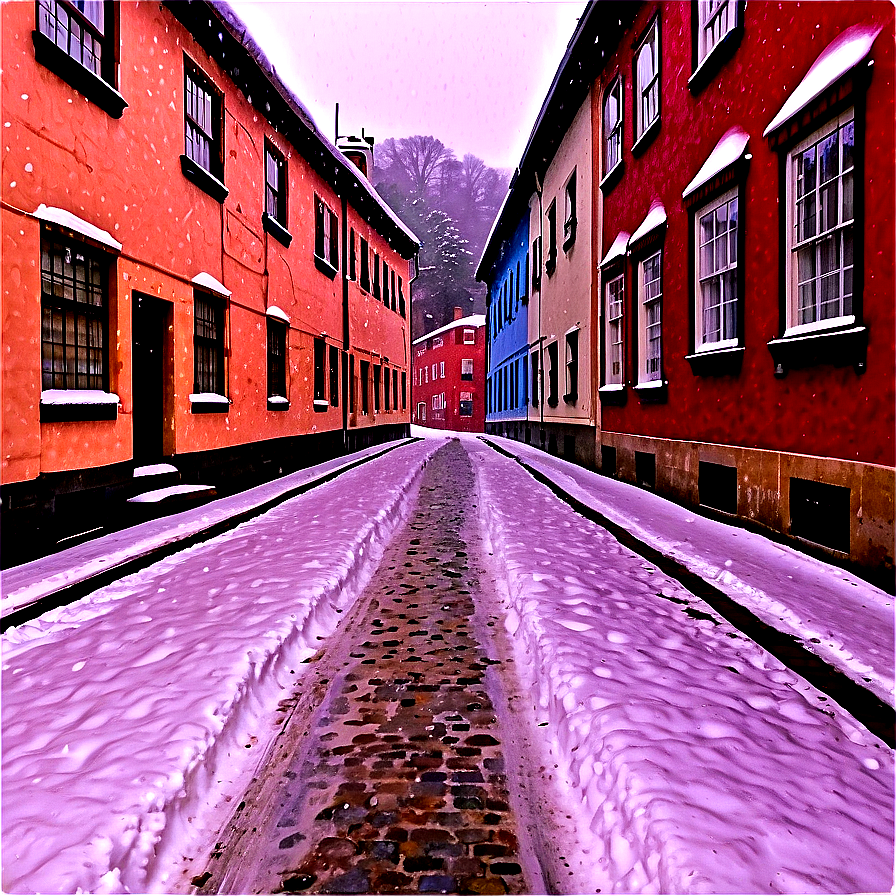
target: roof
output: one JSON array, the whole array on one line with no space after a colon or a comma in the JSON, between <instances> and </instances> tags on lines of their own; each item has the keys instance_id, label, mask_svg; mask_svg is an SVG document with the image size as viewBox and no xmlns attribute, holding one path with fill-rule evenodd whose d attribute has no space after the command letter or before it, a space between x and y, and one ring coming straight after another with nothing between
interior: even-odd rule
<instances>
[{"instance_id":1,"label":"roof","mask_svg":"<svg viewBox=\"0 0 896 896\"><path fill-rule=\"evenodd\" d=\"M336 147L330 139L319 129L309 111L278 74L235 11L223 0L165 0L165 6L190 32L207 53L218 62L234 83L242 89L254 108L291 141L306 161L372 224L379 225L392 246L407 258L418 252L420 240L379 195L370 182Z\"/></svg>"},{"instance_id":2,"label":"roof","mask_svg":"<svg viewBox=\"0 0 896 896\"><path fill-rule=\"evenodd\" d=\"M415 345L435 336L459 327L481 327L485 326L485 315L481 314L475 314L453 321L414 340L411 344Z\"/></svg>"}]
</instances>

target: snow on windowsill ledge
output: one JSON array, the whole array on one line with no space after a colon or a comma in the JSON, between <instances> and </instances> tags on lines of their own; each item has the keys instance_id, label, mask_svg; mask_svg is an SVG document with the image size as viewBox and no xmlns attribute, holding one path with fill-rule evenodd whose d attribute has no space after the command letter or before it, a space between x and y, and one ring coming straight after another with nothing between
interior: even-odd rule
<instances>
[{"instance_id":1,"label":"snow on windowsill ledge","mask_svg":"<svg viewBox=\"0 0 896 896\"><path fill-rule=\"evenodd\" d=\"M274 396L268 396L267 400L268 404L289 405L289 399L282 396L276 395Z\"/></svg>"},{"instance_id":2,"label":"snow on windowsill ledge","mask_svg":"<svg viewBox=\"0 0 896 896\"><path fill-rule=\"evenodd\" d=\"M41 203L32 215L45 223L55 224L108 247L120 252L122 248L122 243L116 240L109 233L68 211L55 207L50 207Z\"/></svg>"},{"instance_id":3,"label":"snow on windowsill ledge","mask_svg":"<svg viewBox=\"0 0 896 896\"><path fill-rule=\"evenodd\" d=\"M216 403L229 405L231 403L229 397L215 393L191 393L189 396L191 403Z\"/></svg>"},{"instance_id":4,"label":"snow on windowsill ledge","mask_svg":"<svg viewBox=\"0 0 896 896\"><path fill-rule=\"evenodd\" d=\"M50 406L81 405L118 405L121 401L116 393L109 393L99 390L87 390L71 389L67 390L57 389L41 391L41 405Z\"/></svg>"}]
</instances>

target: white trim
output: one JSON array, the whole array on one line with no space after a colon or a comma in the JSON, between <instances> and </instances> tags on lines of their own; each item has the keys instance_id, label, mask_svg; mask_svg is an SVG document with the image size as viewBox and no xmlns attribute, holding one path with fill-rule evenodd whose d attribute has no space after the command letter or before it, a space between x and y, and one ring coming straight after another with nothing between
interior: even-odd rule
<instances>
[{"instance_id":1,"label":"white trim","mask_svg":"<svg viewBox=\"0 0 896 896\"><path fill-rule=\"evenodd\" d=\"M207 403L230 404L231 400L226 396L215 393L190 393L189 397L190 403Z\"/></svg>"},{"instance_id":2,"label":"white trim","mask_svg":"<svg viewBox=\"0 0 896 896\"><path fill-rule=\"evenodd\" d=\"M790 337L813 333L820 331L840 328L855 325L856 321L855 315L847 315L845 316L812 322L787 328L784 333L784 337Z\"/></svg>"},{"instance_id":3,"label":"white trim","mask_svg":"<svg viewBox=\"0 0 896 896\"><path fill-rule=\"evenodd\" d=\"M602 260L598 263L601 269L617 258L625 256L630 239L630 234L624 231L620 231L615 238L613 243Z\"/></svg>"},{"instance_id":4,"label":"white trim","mask_svg":"<svg viewBox=\"0 0 896 896\"><path fill-rule=\"evenodd\" d=\"M137 478L160 475L178 473L178 469L170 464L161 463L136 467L133 472L133 477Z\"/></svg>"},{"instance_id":5,"label":"white trim","mask_svg":"<svg viewBox=\"0 0 896 896\"><path fill-rule=\"evenodd\" d=\"M265 313L269 317L280 320L288 325L290 322L289 316L281 309L277 305L272 305L267 308Z\"/></svg>"},{"instance_id":6,"label":"white trim","mask_svg":"<svg viewBox=\"0 0 896 896\"><path fill-rule=\"evenodd\" d=\"M432 337L462 326L467 327L477 328L485 326L485 314L474 314L454 321L421 336L413 341L411 345L417 345Z\"/></svg>"},{"instance_id":7,"label":"white trim","mask_svg":"<svg viewBox=\"0 0 896 896\"><path fill-rule=\"evenodd\" d=\"M623 391L627 386L623 383L612 383L610 384L606 384L599 387L598 392L601 393L618 392Z\"/></svg>"},{"instance_id":8,"label":"white trim","mask_svg":"<svg viewBox=\"0 0 896 896\"><path fill-rule=\"evenodd\" d=\"M730 264L730 246L728 254L729 265L722 271L716 271L707 276L700 269L701 245L701 220L721 207L726 206L735 199L739 202L739 190L735 186L696 209L693 218L694 255L693 259L694 287L692 310L694 317L695 353L739 345L740 336L712 342L705 342L703 317L704 307L702 291L702 280L704 276L718 277L727 271L735 270L735 286L739 285L737 273L742 260L738 256L733 269ZM739 249L740 210L738 206L737 233L735 240L735 251ZM724 329L724 302L719 307L720 321L719 328L721 333ZM739 310L740 296L735 296L735 311ZM736 318L735 323L736 330L738 322ZM729 235L726 231L726 242Z\"/></svg>"},{"instance_id":9,"label":"white trim","mask_svg":"<svg viewBox=\"0 0 896 896\"><path fill-rule=\"evenodd\" d=\"M739 340L735 338L709 343L704 343L696 347L694 353L698 354L717 351L726 349L739 347Z\"/></svg>"},{"instance_id":10,"label":"white trim","mask_svg":"<svg viewBox=\"0 0 896 896\"><path fill-rule=\"evenodd\" d=\"M122 243L116 240L107 232L68 211L55 207L50 207L41 203L33 214L34 217L44 222L58 225L107 246L120 252L122 248Z\"/></svg>"},{"instance_id":11,"label":"white trim","mask_svg":"<svg viewBox=\"0 0 896 896\"><path fill-rule=\"evenodd\" d=\"M313 399L313 406L316 408L328 408L330 405L328 400L324 399Z\"/></svg>"},{"instance_id":12,"label":"white trim","mask_svg":"<svg viewBox=\"0 0 896 896\"><path fill-rule=\"evenodd\" d=\"M654 199L651 204L647 214L641 223L629 239L629 245L633 244L644 237L648 235L663 224L667 222L667 218L664 207L659 199Z\"/></svg>"},{"instance_id":13,"label":"white trim","mask_svg":"<svg viewBox=\"0 0 896 896\"><path fill-rule=\"evenodd\" d=\"M267 396L267 402L271 404L284 405L289 405L289 399L284 396L277 395Z\"/></svg>"},{"instance_id":14,"label":"white trim","mask_svg":"<svg viewBox=\"0 0 896 896\"><path fill-rule=\"evenodd\" d=\"M191 282L196 285L214 292L222 296L229 298L232 294L228 289L209 273L205 272L201 272L194 277Z\"/></svg>"},{"instance_id":15,"label":"white trim","mask_svg":"<svg viewBox=\"0 0 896 896\"><path fill-rule=\"evenodd\" d=\"M50 389L41 391L40 405L49 406L86 405L101 405L120 404L120 397L114 393L107 393L101 390L79 389Z\"/></svg>"},{"instance_id":16,"label":"white trim","mask_svg":"<svg viewBox=\"0 0 896 896\"><path fill-rule=\"evenodd\" d=\"M564 334L565 337L576 331L580 331L582 329L581 324L577 324L567 330Z\"/></svg>"},{"instance_id":17,"label":"white trim","mask_svg":"<svg viewBox=\"0 0 896 896\"><path fill-rule=\"evenodd\" d=\"M868 55L882 27L861 23L846 29L820 54L807 73L763 132L763 138L793 118L836 81L863 61Z\"/></svg>"},{"instance_id":18,"label":"white trim","mask_svg":"<svg viewBox=\"0 0 896 896\"><path fill-rule=\"evenodd\" d=\"M723 171L743 156L745 152L749 138L748 134L739 127L735 126L727 131L718 142L696 175L681 194L683 199L701 187L715 176Z\"/></svg>"},{"instance_id":19,"label":"white trim","mask_svg":"<svg viewBox=\"0 0 896 896\"><path fill-rule=\"evenodd\" d=\"M664 386L668 385L668 381L663 379L658 379L654 380L650 380L639 382L632 388L637 390L662 388Z\"/></svg>"}]
</instances>

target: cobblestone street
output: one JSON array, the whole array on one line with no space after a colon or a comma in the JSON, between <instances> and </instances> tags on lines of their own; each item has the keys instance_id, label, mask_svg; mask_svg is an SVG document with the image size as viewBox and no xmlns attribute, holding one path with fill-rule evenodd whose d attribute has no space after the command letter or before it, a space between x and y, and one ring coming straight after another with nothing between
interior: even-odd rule
<instances>
[{"instance_id":1,"label":"cobblestone street","mask_svg":"<svg viewBox=\"0 0 896 896\"><path fill-rule=\"evenodd\" d=\"M498 662L477 630L494 626L494 621L476 623L474 602L481 584L474 559L482 555L476 521L475 479L468 457L457 440L440 449L424 470L420 491L406 527L394 538L358 605L358 611L343 640L343 656L316 709L308 715L308 734L297 739L294 748L279 756L278 779L270 801L248 798L240 850L231 852L231 841L222 840L206 875L195 881L204 892L443 893L515 893L539 891L540 881L527 880L526 871L537 866L521 855L519 826L509 802L500 714L489 692L487 669Z\"/></svg>"}]
</instances>

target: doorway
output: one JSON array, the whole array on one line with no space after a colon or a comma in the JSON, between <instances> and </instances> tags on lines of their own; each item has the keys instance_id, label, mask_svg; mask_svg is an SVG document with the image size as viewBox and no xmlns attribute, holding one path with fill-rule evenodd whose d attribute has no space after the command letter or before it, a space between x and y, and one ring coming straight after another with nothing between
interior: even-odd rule
<instances>
[{"instance_id":1,"label":"doorway","mask_svg":"<svg viewBox=\"0 0 896 896\"><path fill-rule=\"evenodd\" d=\"M422 424L426 422L426 402L419 402L417 405L417 423Z\"/></svg>"},{"instance_id":2,"label":"doorway","mask_svg":"<svg viewBox=\"0 0 896 896\"><path fill-rule=\"evenodd\" d=\"M166 416L170 416L171 389L169 383L171 366L169 360L171 304L154 297L136 292L132 294L133 315L132 349L133 401L133 431L134 461L142 465L160 461L168 453L173 453L173 444L166 453L165 436Z\"/></svg>"}]
</instances>

